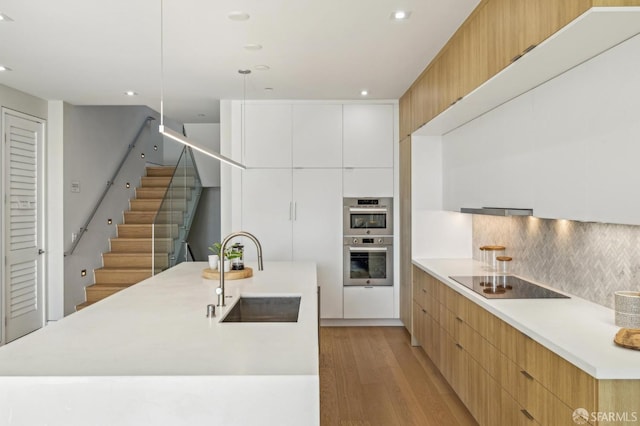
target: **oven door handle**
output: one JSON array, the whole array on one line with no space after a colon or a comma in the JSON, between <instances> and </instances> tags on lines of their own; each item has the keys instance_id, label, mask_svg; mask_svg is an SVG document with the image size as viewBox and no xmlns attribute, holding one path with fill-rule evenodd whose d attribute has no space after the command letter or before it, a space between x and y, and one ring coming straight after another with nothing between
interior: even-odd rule
<instances>
[{"instance_id":1,"label":"oven door handle","mask_svg":"<svg viewBox=\"0 0 640 426\"><path fill-rule=\"evenodd\" d=\"M363 247L364 248L356 247L349 247L349 251L352 252L384 252L388 251L388 247L371 247L367 248Z\"/></svg>"},{"instance_id":2,"label":"oven door handle","mask_svg":"<svg viewBox=\"0 0 640 426\"><path fill-rule=\"evenodd\" d=\"M348 209L350 210L349 211L353 213L387 213L388 209L384 208L361 208L352 207Z\"/></svg>"}]
</instances>

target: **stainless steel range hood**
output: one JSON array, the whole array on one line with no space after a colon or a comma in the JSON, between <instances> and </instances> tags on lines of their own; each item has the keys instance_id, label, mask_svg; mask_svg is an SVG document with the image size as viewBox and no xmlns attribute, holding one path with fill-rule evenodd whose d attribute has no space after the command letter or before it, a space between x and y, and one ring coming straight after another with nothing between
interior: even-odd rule
<instances>
[{"instance_id":1,"label":"stainless steel range hood","mask_svg":"<svg viewBox=\"0 0 640 426\"><path fill-rule=\"evenodd\" d=\"M489 207L483 207L481 208L461 208L461 213L479 214L483 215L504 216L533 216L533 209L517 208L511 208Z\"/></svg>"}]
</instances>

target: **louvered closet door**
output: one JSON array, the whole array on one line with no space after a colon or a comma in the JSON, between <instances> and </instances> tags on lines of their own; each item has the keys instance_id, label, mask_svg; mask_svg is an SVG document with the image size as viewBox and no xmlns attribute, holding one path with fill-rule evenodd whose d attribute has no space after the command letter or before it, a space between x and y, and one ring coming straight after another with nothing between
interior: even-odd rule
<instances>
[{"instance_id":1,"label":"louvered closet door","mask_svg":"<svg viewBox=\"0 0 640 426\"><path fill-rule=\"evenodd\" d=\"M3 110L4 127L4 168L3 176L6 198L4 212L4 244L6 260L4 281L5 342L9 342L42 327L43 323L44 306L42 276L42 263L39 251L42 247L41 216L40 164L44 133L44 122Z\"/></svg>"}]
</instances>

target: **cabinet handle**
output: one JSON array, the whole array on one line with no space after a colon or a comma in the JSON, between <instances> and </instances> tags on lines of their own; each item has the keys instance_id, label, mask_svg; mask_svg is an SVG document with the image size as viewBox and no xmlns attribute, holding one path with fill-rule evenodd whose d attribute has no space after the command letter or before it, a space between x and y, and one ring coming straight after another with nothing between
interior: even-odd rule
<instances>
[{"instance_id":1,"label":"cabinet handle","mask_svg":"<svg viewBox=\"0 0 640 426\"><path fill-rule=\"evenodd\" d=\"M426 288L425 290L423 287L422 292L426 293Z\"/></svg>"},{"instance_id":2,"label":"cabinet handle","mask_svg":"<svg viewBox=\"0 0 640 426\"><path fill-rule=\"evenodd\" d=\"M456 320L459 322L463 322L463 321L460 317L456 316Z\"/></svg>"},{"instance_id":3,"label":"cabinet handle","mask_svg":"<svg viewBox=\"0 0 640 426\"><path fill-rule=\"evenodd\" d=\"M525 409L521 409L522 414L530 420L534 420L534 417Z\"/></svg>"},{"instance_id":4,"label":"cabinet handle","mask_svg":"<svg viewBox=\"0 0 640 426\"><path fill-rule=\"evenodd\" d=\"M522 54L518 54L511 59L511 63L512 63L518 60L522 57Z\"/></svg>"},{"instance_id":5,"label":"cabinet handle","mask_svg":"<svg viewBox=\"0 0 640 426\"><path fill-rule=\"evenodd\" d=\"M364 286L365 289L372 289L375 287L371 286Z\"/></svg>"},{"instance_id":6,"label":"cabinet handle","mask_svg":"<svg viewBox=\"0 0 640 426\"><path fill-rule=\"evenodd\" d=\"M464 348L458 343L455 344L459 349L463 350Z\"/></svg>"},{"instance_id":7,"label":"cabinet handle","mask_svg":"<svg viewBox=\"0 0 640 426\"><path fill-rule=\"evenodd\" d=\"M296 221L297 219L297 202L294 201L293 204L293 221Z\"/></svg>"},{"instance_id":8,"label":"cabinet handle","mask_svg":"<svg viewBox=\"0 0 640 426\"><path fill-rule=\"evenodd\" d=\"M428 312L424 309L422 309L422 312L426 314Z\"/></svg>"},{"instance_id":9,"label":"cabinet handle","mask_svg":"<svg viewBox=\"0 0 640 426\"><path fill-rule=\"evenodd\" d=\"M523 51L523 55L528 53L532 50L538 45L535 44L533 44L529 46Z\"/></svg>"},{"instance_id":10,"label":"cabinet handle","mask_svg":"<svg viewBox=\"0 0 640 426\"><path fill-rule=\"evenodd\" d=\"M530 375L527 371L523 370L521 370L521 374L526 377L526 378L530 380L534 380L534 377Z\"/></svg>"}]
</instances>

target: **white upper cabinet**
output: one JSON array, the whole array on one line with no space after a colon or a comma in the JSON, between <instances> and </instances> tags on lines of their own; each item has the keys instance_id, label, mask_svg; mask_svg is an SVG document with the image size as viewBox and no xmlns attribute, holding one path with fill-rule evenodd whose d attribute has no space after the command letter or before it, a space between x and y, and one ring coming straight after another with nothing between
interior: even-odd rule
<instances>
[{"instance_id":1,"label":"white upper cabinet","mask_svg":"<svg viewBox=\"0 0 640 426\"><path fill-rule=\"evenodd\" d=\"M344 127L343 138L343 167L393 167L394 116L394 108L392 104L348 104L343 106Z\"/></svg>"},{"instance_id":2,"label":"white upper cabinet","mask_svg":"<svg viewBox=\"0 0 640 426\"><path fill-rule=\"evenodd\" d=\"M342 137L343 127L342 104L293 104L293 167L318 167L337 168L342 167Z\"/></svg>"},{"instance_id":3,"label":"white upper cabinet","mask_svg":"<svg viewBox=\"0 0 640 426\"><path fill-rule=\"evenodd\" d=\"M343 192L344 197L394 197L394 177L392 168L351 168L344 169Z\"/></svg>"},{"instance_id":4,"label":"white upper cabinet","mask_svg":"<svg viewBox=\"0 0 640 426\"><path fill-rule=\"evenodd\" d=\"M262 167L266 168L291 167L292 155L292 104L257 104L247 103L245 107L245 111L243 127L244 137L244 149L243 156L245 165L249 167Z\"/></svg>"},{"instance_id":5,"label":"white upper cabinet","mask_svg":"<svg viewBox=\"0 0 640 426\"><path fill-rule=\"evenodd\" d=\"M640 155L638 111L640 107L640 80L636 77L640 64L640 35L617 46L443 136L443 173L444 209L458 210L462 207L481 207L485 206L533 208L534 216L550 219L562 219L640 225L640 202L636 196L640 183L640 170L636 165Z\"/></svg>"}]
</instances>

